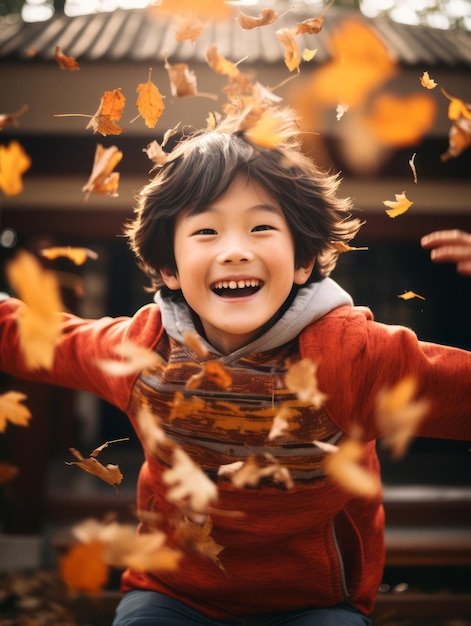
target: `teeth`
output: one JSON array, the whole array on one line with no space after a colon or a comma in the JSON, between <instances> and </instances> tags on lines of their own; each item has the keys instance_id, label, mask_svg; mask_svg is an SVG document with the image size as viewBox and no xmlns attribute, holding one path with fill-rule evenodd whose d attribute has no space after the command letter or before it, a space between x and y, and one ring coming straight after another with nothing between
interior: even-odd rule
<instances>
[{"instance_id":1,"label":"teeth","mask_svg":"<svg viewBox=\"0 0 471 626\"><path fill-rule=\"evenodd\" d=\"M232 289L242 288L247 287L255 287L259 286L260 282L258 279L243 280L242 279L237 281L233 280L229 281L220 281L214 284L214 288L219 289L227 288Z\"/></svg>"}]
</instances>

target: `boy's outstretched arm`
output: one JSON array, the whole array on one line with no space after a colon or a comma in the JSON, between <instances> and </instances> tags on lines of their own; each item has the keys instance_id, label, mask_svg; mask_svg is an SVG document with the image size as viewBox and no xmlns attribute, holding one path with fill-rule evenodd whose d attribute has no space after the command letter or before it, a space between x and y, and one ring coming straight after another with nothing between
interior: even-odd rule
<instances>
[{"instance_id":1,"label":"boy's outstretched arm","mask_svg":"<svg viewBox=\"0 0 471 626\"><path fill-rule=\"evenodd\" d=\"M466 274L471 276L471 233L455 229L447 230L436 231L422 237L421 242L422 247L431 250L430 255L432 260L436 262L452 262L456 263L456 268L459 273Z\"/></svg>"}]
</instances>

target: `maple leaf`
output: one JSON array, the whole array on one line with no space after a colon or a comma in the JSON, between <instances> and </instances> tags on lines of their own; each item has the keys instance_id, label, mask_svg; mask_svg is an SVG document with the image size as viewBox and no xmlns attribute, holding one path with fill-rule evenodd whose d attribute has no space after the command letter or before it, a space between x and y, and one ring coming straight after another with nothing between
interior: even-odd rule
<instances>
[{"instance_id":1,"label":"maple leaf","mask_svg":"<svg viewBox=\"0 0 471 626\"><path fill-rule=\"evenodd\" d=\"M123 476L118 465L109 464L106 466L102 465L95 457L91 456L88 458L84 458L79 451L74 448L68 448L79 461L66 462L66 465L75 465L87 472L99 478L105 482L113 486L116 492L119 493L116 485L122 483Z\"/></svg>"},{"instance_id":2,"label":"maple leaf","mask_svg":"<svg viewBox=\"0 0 471 626\"><path fill-rule=\"evenodd\" d=\"M429 73L425 70L420 78L420 82L423 87L430 90L435 88L438 84L434 80L430 78Z\"/></svg>"},{"instance_id":3,"label":"maple leaf","mask_svg":"<svg viewBox=\"0 0 471 626\"><path fill-rule=\"evenodd\" d=\"M118 195L117 191L119 183L119 173L113 171L117 164L121 161L123 154L116 146L111 146L107 148L97 143L92 171L88 181L82 188L82 192L92 193L115 197Z\"/></svg>"},{"instance_id":4,"label":"maple leaf","mask_svg":"<svg viewBox=\"0 0 471 626\"><path fill-rule=\"evenodd\" d=\"M409 201L406 196L406 192L405 191L400 194L395 194L396 201L383 201L383 204L390 208L385 211L392 219L404 213L412 206L413 202Z\"/></svg>"},{"instance_id":5,"label":"maple leaf","mask_svg":"<svg viewBox=\"0 0 471 626\"><path fill-rule=\"evenodd\" d=\"M162 358L155 352L147 348L130 341L125 341L114 348L115 353L124 360L120 361L111 359L98 359L97 363L101 370L111 376L126 376L140 372L145 369L156 365L162 363Z\"/></svg>"},{"instance_id":6,"label":"maple leaf","mask_svg":"<svg viewBox=\"0 0 471 626\"><path fill-rule=\"evenodd\" d=\"M65 555L59 556L59 572L62 579L71 590L87 593L93 595L99 594L109 580L109 567L104 560L104 545L99 541L91 541L87 543L73 545Z\"/></svg>"},{"instance_id":7,"label":"maple leaf","mask_svg":"<svg viewBox=\"0 0 471 626\"><path fill-rule=\"evenodd\" d=\"M65 246L64 247L58 246L54 247L46 248L40 250L41 255L50 260L54 260L60 257L64 257L69 259L76 265L83 265L88 258L96 260L98 258L98 254L89 248Z\"/></svg>"},{"instance_id":8,"label":"maple leaf","mask_svg":"<svg viewBox=\"0 0 471 626\"><path fill-rule=\"evenodd\" d=\"M218 556L224 547L217 543L211 535L213 527L211 518L207 516L203 524L195 523L185 515L184 522L179 525L175 531L174 538L183 549L195 551L199 554L215 563L222 571L225 571L223 566Z\"/></svg>"},{"instance_id":9,"label":"maple leaf","mask_svg":"<svg viewBox=\"0 0 471 626\"><path fill-rule=\"evenodd\" d=\"M148 128L154 128L161 116L165 108L162 95L156 85L151 80L151 75L152 69L149 69L148 81L145 83L140 83L136 90L139 95L138 96L136 104L140 115L144 118L145 123Z\"/></svg>"},{"instance_id":10,"label":"maple leaf","mask_svg":"<svg viewBox=\"0 0 471 626\"><path fill-rule=\"evenodd\" d=\"M59 65L61 69L72 71L80 70L80 67L78 63L75 58L65 55L60 46L56 45L54 56L54 60L55 59Z\"/></svg>"},{"instance_id":11,"label":"maple leaf","mask_svg":"<svg viewBox=\"0 0 471 626\"><path fill-rule=\"evenodd\" d=\"M240 71L237 66L233 63L229 61L223 56L219 53L216 45L212 44L207 49L206 54L206 58L207 62L211 69L220 74L230 76L228 77L233 78L239 75Z\"/></svg>"},{"instance_id":12,"label":"maple leaf","mask_svg":"<svg viewBox=\"0 0 471 626\"><path fill-rule=\"evenodd\" d=\"M163 474L163 480L169 487L167 494L167 499L172 502L177 503L181 501L183 506L188 505L193 512L200 513L205 513L206 509L209 504L217 499L217 487L180 447L175 447L173 454L174 463L172 468L167 470Z\"/></svg>"},{"instance_id":13,"label":"maple leaf","mask_svg":"<svg viewBox=\"0 0 471 626\"><path fill-rule=\"evenodd\" d=\"M27 111L28 111L29 107L25 104L17 111L13 113L7 114L0 114L0 130L3 130L7 124L11 124L16 127L19 126L17 119Z\"/></svg>"},{"instance_id":14,"label":"maple leaf","mask_svg":"<svg viewBox=\"0 0 471 626\"><path fill-rule=\"evenodd\" d=\"M34 255L22 250L7 266L7 275L9 282L26 306L18 311L18 319L20 347L25 359L26 365L29 369L52 368L55 348L61 333L61 321L58 313L63 310L58 281L56 275L52 272L43 268Z\"/></svg>"},{"instance_id":15,"label":"maple leaf","mask_svg":"<svg viewBox=\"0 0 471 626\"><path fill-rule=\"evenodd\" d=\"M30 420L32 416L28 408L21 404L27 397L26 395L20 392L10 391L0 395L0 433L5 431L8 422L20 426L28 426Z\"/></svg>"},{"instance_id":16,"label":"maple leaf","mask_svg":"<svg viewBox=\"0 0 471 626\"><path fill-rule=\"evenodd\" d=\"M301 56L298 47L291 30L287 28L283 28L276 31L275 33L278 39L285 49L284 61L290 72L296 69L299 73L299 66L301 62Z\"/></svg>"},{"instance_id":17,"label":"maple leaf","mask_svg":"<svg viewBox=\"0 0 471 626\"><path fill-rule=\"evenodd\" d=\"M268 25L274 23L279 17L278 13L272 9L268 8L261 10L259 17L253 17L245 14L239 11L238 15L236 17L236 21L240 28L247 30L250 30L259 27Z\"/></svg>"},{"instance_id":18,"label":"maple leaf","mask_svg":"<svg viewBox=\"0 0 471 626\"><path fill-rule=\"evenodd\" d=\"M191 10L174 17L175 26L174 27L176 41L181 41L190 40L193 44L199 39L202 33L211 24L210 20L206 20L200 19L195 11Z\"/></svg>"},{"instance_id":19,"label":"maple leaf","mask_svg":"<svg viewBox=\"0 0 471 626\"><path fill-rule=\"evenodd\" d=\"M290 366L285 376L285 382L289 390L295 393L300 401L311 404L317 408L321 407L327 396L319 390L316 376L317 366L310 358L305 358L291 365Z\"/></svg>"},{"instance_id":20,"label":"maple leaf","mask_svg":"<svg viewBox=\"0 0 471 626\"><path fill-rule=\"evenodd\" d=\"M371 498L378 496L381 492L381 484L379 479L364 468L360 464L363 454L363 446L357 441L353 439L348 439L339 446L337 450L327 455L325 461L325 467L327 474L341 486L345 490L357 496Z\"/></svg>"},{"instance_id":21,"label":"maple leaf","mask_svg":"<svg viewBox=\"0 0 471 626\"><path fill-rule=\"evenodd\" d=\"M404 300L409 300L415 298L421 299L422 300L426 300L426 298L412 291L406 291L402 294L398 295L398 298L400 298Z\"/></svg>"},{"instance_id":22,"label":"maple leaf","mask_svg":"<svg viewBox=\"0 0 471 626\"><path fill-rule=\"evenodd\" d=\"M8 196L19 195L23 190L22 175L28 170L31 164L31 160L18 141L11 141L8 146L0 145L0 189Z\"/></svg>"},{"instance_id":23,"label":"maple leaf","mask_svg":"<svg viewBox=\"0 0 471 626\"><path fill-rule=\"evenodd\" d=\"M430 402L424 399L414 402L413 398L417 390L417 379L413 376L408 376L389 389L382 389L376 399L376 420L384 445L390 449L394 458L401 458L406 452L410 442L417 431L418 426L430 408Z\"/></svg>"},{"instance_id":24,"label":"maple leaf","mask_svg":"<svg viewBox=\"0 0 471 626\"><path fill-rule=\"evenodd\" d=\"M18 474L18 468L8 463L0 462L0 485L5 484L13 480Z\"/></svg>"}]
</instances>

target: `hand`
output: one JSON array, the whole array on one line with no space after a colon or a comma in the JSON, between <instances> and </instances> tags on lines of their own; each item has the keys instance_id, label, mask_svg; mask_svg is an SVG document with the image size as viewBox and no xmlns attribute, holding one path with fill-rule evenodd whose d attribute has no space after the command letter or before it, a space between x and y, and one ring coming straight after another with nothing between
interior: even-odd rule
<instances>
[{"instance_id":1,"label":"hand","mask_svg":"<svg viewBox=\"0 0 471 626\"><path fill-rule=\"evenodd\" d=\"M449 230L435 231L421 238L421 243L422 247L431 250L430 255L432 261L439 262L452 262L456 263L456 268L459 273L466 274L471 276L471 234L460 230Z\"/></svg>"}]
</instances>

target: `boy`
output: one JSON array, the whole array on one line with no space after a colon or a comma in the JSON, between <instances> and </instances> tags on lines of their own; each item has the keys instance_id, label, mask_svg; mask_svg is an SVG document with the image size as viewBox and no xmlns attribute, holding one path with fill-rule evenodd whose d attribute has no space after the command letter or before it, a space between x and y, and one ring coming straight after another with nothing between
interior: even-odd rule
<instances>
[{"instance_id":1,"label":"boy","mask_svg":"<svg viewBox=\"0 0 471 626\"><path fill-rule=\"evenodd\" d=\"M212 540L222 548L218 563L187 547L177 570L148 572L127 570L123 576L124 597L117 610L114 626L217 624L290 626L367 624L381 578L384 559L384 514L379 493L367 499L350 493L326 475L324 464L328 447L340 445L348 436L361 437L364 449L362 464L372 475L380 475L374 442L381 434L374 418L378 393L412 375L417 381L417 399L425 399L430 407L417 435L463 439L471 437L471 353L420 341L409 329L376 323L368 309L354 307L349 295L328 277L340 252L359 230L360 222L350 214L351 202L336 198L337 179L318 170L300 151L297 128L282 111L285 138L272 149L256 147L238 127L241 120L228 118L215 130L198 133L179 144L139 196L135 219L125 230L138 261L158 289L155 304L144 307L131 318L87 320L64 314L64 325L51 371L27 371L19 350L15 321L22 305L14 299L0 305L2 367L13 374L91 391L127 412L141 440L145 456L138 484L138 510L156 514L153 523L144 515L139 531L148 533L157 518L171 545L178 545L175 529L183 519L204 522L210 514ZM172 466L174 445L184 450L217 487L217 499L204 514L170 497L165 475ZM110 377L97 366L97 360L116 358L115 349L126 340L157 351L161 362L137 375ZM285 382L290 367L305 358L316 363L319 392L311 401L301 401ZM260 466L276 465L289 473L289 480L267 476L252 486L234 485L229 471L253 460ZM147 405L165 433L161 445L150 446L140 427L139 410ZM228 375L228 381L201 375L205 363L217 361ZM274 418L284 408L289 427L276 438L269 438ZM187 333L200 336L197 350L190 345Z\"/></svg>"}]
</instances>

